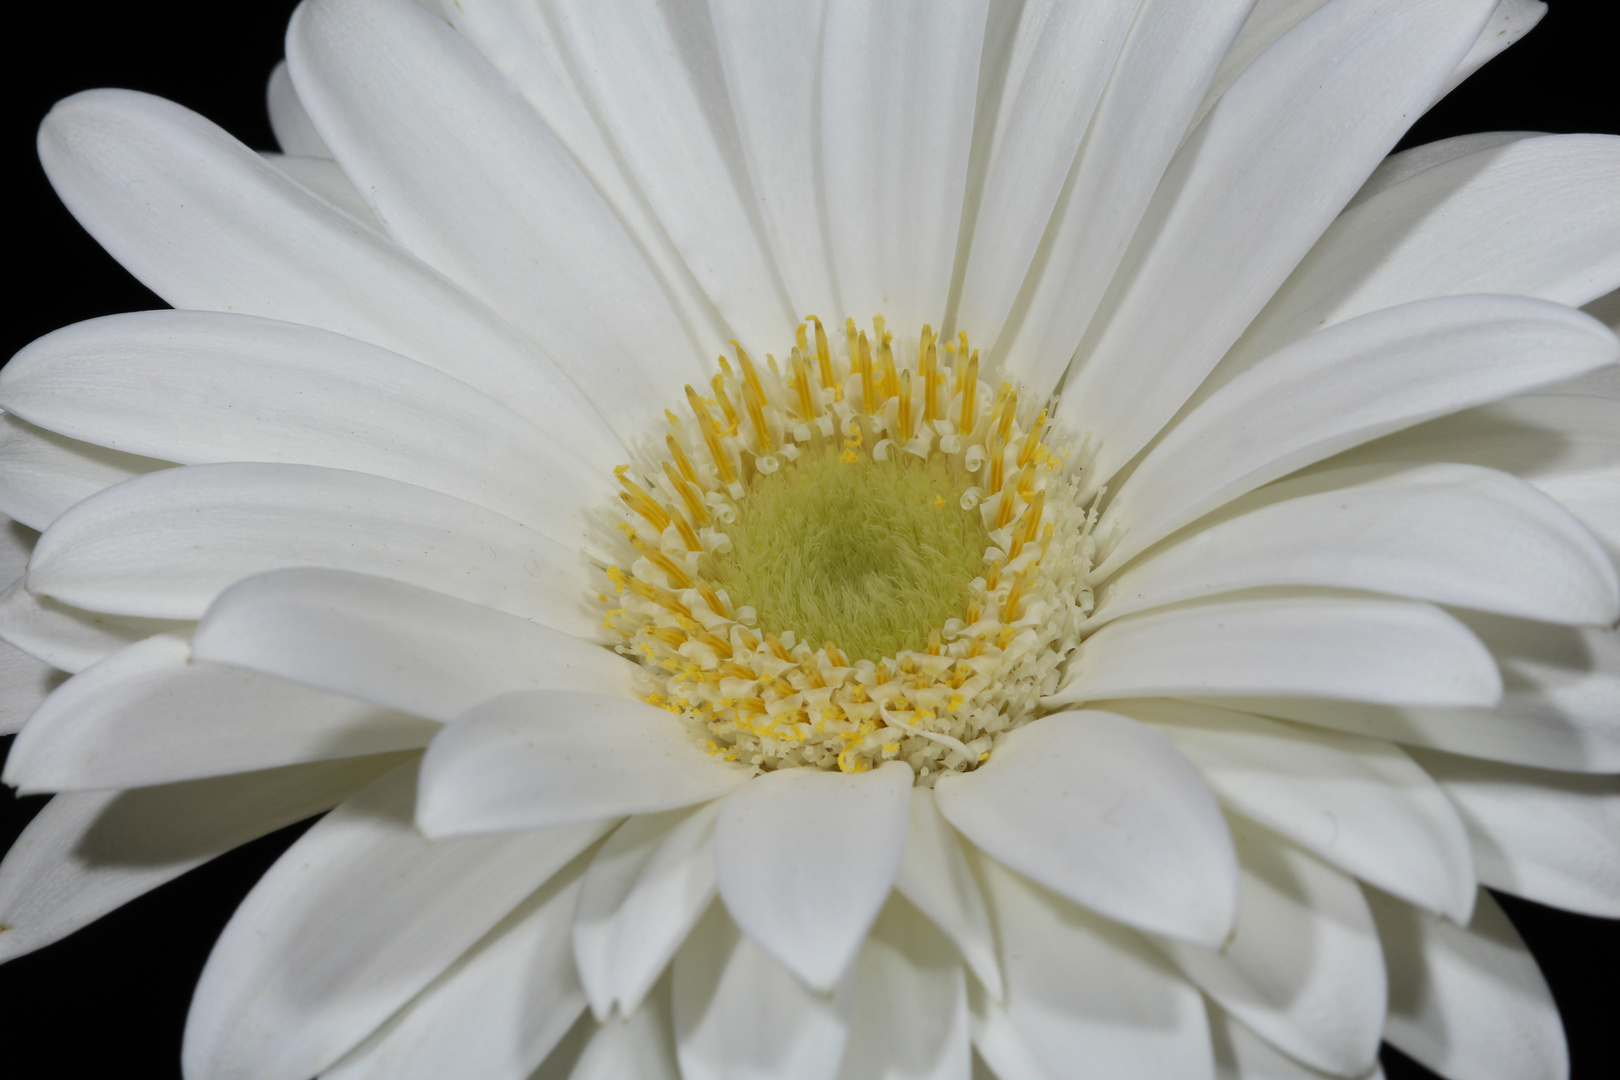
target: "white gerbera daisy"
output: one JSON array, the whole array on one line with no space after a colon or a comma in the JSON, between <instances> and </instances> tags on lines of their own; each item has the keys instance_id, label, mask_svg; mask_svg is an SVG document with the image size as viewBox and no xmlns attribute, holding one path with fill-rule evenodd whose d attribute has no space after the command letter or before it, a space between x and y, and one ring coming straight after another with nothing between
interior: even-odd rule
<instances>
[{"instance_id":1,"label":"white gerbera daisy","mask_svg":"<svg viewBox=\"0 0 1620 1080\"><path fill-rule=\"evenodd\" d=\"M188 1078L968 1077L976 1059L999 1078L1375 1075L1380 1038L1453 1079L1567 1072L1563 1035L1546 984L1483 884L1588 914L1620 915L1620 584L1620 404L1612 323L1620 270L1620 138L1474 135L1383 157L1425 107L1535 23L1543 5L1512 0L1123 0L981 3L306 0L269 90L282 155L256 155L191 111L136 92L91 91L60 102L40 131L40 156L63 202L107 250L177 310L97 318L40 338L0 372L0 498L15 581L0 603L11 692L43 697L15 740L4 779L54 797L0 866L0 957L38 949L198 862L90 859L99 837L185 830L202 857L330 808L243 901L203 972L185 1034Z\"/></svg>"}]
</instances>

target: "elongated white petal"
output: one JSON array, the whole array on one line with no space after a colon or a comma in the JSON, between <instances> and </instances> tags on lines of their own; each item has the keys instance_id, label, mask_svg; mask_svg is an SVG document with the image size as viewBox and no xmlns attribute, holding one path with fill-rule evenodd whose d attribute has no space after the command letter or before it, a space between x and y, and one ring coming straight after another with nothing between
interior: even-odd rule
<instances>
[{"instance_id":1,"label":"elongated white petal","mask_svg":"<svg viewBox=\"0 0 1620 1080\"><path fill-rule=\"evenodd\" d=\"M1246 331L1214 377L1216 385L1296 339L1367 312L1431 297L1484 293L1522 295L1578 306L1620 285L1620 208L1612 197L1612 180L1620 164L1620 137L1600 135L1553 135L1514 140L1436 164L1357 203L1334 222Z\"/></svg>"},{"instance_id":2,"label":"elongated white petal","mask_svg":"<svg viewBox=\"0 0 1620 1080\"><path fill-rule=\"evenodd\" d=\"M891 762L869 773L841 774L809 769L783 769L755 778L725 801L718 821L715 841L718 890L732 918L759 947L818 992L829 992L845 974L898 876L908 826L912 770L903 762Z\"/></svg>"},{"instance_id":3,"label":"elongated white petal","mask_svg":"<svg viewBox=\"0 0 1620 1080\"><path fill-rule=\"evenodd\" d=\"M957 952L929 920L901 897L891 897L857 958L852 1023L838 1080L970 1080L971 1054L966 980Z\"/></svg>"},{"instance_id":4,"label":"elongated white petal","mask_svg":"<svg viewBox=\"0 0 1620 1080\"><path fill-rule=\"evenodd\" d=\"M605 824L591 823L510 836L429 842L412 826L416 768L402 767L380 779L315 825L267 872L233 915L206 964L188 1018L181 1062L187 1076L201 1080L316 1075L351 1049L424 988L525 898L607 830Z\"/></svg>"},{"instance_id":5,"label":"elongated white petal","mask_svg":"<svg viewBox=\"0 0 1620 1080\"><path fill-rule=\"evenodd\" d=\"M1528 138L1539 138L1541 133L1520 131L1494 131L1467 134L1420 145L1387 156L1367 179L1346 207L1344 213L1388 189L1411 178L1428 169L1452 160Z\"/></svg>"},{"instance_id":6,"label":"elongated white petal","mask_svg":"<svg viewBox=\"0 0 1620 1080\"><path fill-rule=\"evenodd\" d=\"M387 231L362 196L334 160L327 157L307 157L261 152L260 156L280 172L357 220L382 234Z\"/></svg>"},{"instance_id":7,"label":"elongated white petal","mask_svg":"<svg viewBox=\"0 0 1620 1080\"><path fill-rule=\"evenodd\" d=\"M1146 941L1125 928L1074 906L987 860L980 860L997 926L1007 983L1007 1003L1002 1007L973 994L973 1043L997 1076L1052 1080L1213 1080L1213 1062L1203 998Z\"/></svg>"},{"instance_id":8,"label":"elongated white petal","mask_svg":"<svg viewBox=\"0 0 1620 1080\"><path fill-rule=\"evenodd\" d=\"M1013 30L1001 29L1002 16L991 23L981 78L996 87L980 106L975 154L983 174L971 199L978 213L968 221L967 258L955 322L988 341L996 340L1045 233L1102 93L1141 5L1138 0L1107 0L1089 4L1033 4L1022 7ZM1118 76L1127 79L1136 73L1124 69Z\"/></svg>"},{"instance_id":9,"label":"elongated white petal","mask_svg":"<svg viewBox=\"0 0 1620 1080\"><path fill-rule=\"evenodd\" d=\"M320 1080L437 1080L458 1075L490 1080L525 1080L565 1035L586 1004L570 958L569 924L584 865L580 859L527 898L410 1002L333 1067L322 1072Z\"/></svg>"},{"instance_id":10,"label":"elongated white petal","mask_svg":"<svg viewBox=\"0 0 1620 1080\"><path fill-rule=\"evenodd\" d=\"M238 312L319 327L368 341L435 367L511 405L601 468L612 468L624 453L595 410L540 349L499 316L384 238L291 180L203 117L162 99L125 90L91 90L58 102L40 129L40 157L54 188L78 220L123 266L175 308Z\"/></svg>"},{"instance_id":11,"label":"elongated white petal","mask_svg":"<svg viewBox=\"0 0 1620 1080\"><path fill-rule=\"evenodd\" d=\"M1502 681L1489 651L1455 618L1427 604L1334 596L1228 597L1194 601L1129 616L1108 624L1085 641L1070 662L1067 680L1047 702L1057 704L1131 697L1182 696L1294 695L1395 704L1444 705L1493 705L1502 697Z\"/></svg>"},{"instance_id":12,"label":"elongated white petal","mask_svg":"<svg viewBox=\"0 0 1620 1080\"><path fill-rule=\"evenodd\" d=\"M1023 287L1028 292L1008 312L993 351L1041 397L1057 385L1097 310L1194 108L1253 0L1150 0L1141 4L1078 156L1074 161ZM965 306L976 302L974 292L964 289L961 326L977 332Z\"/></svg>"},{"instance_id":13,"label":"elongated white petal","mask_svg":"<svg viewBox=\"0 0 1620 1080\"><path fill-rule=\"evenodd\" d=\"M1102 517L1098 533L1110 546L1101 570L1107 572L1185 523L1269 481L1373 439L1432 418L1585 373L1614 361L1620 348L1612 332L1584 314L1549 302L1514 297L1474 296L1426 300L1365 315L1303 339L1252 367L1185 416L1141 462Z\"/></svg>"},{"instance_id":14,"label":"elongated white petal","mask_svg":"<svg viewBox=\"0 0 1620 1080\"><path fill-rule=\"evenodd\" d=\"M1217 950L1168 941L1165 946L1180 968L1222 1007L1278 1047L1307 1064L1340 1076L1362 1075L1375 1065L1383 1022L1387 987L1383 960L1371 914L1356 882L1301 850L1234 819L1233 834L1240 865L1238 919L1232 937Z\"/></svg>"},{"instance_id":15,"label":"elongated white petal","mask_svg":"<svg viewBox=\"0 0 1620 1080\"><path fill-rule=\"evenodd\" d=\"M539 689L576 690L631 697L632 664L607 649L495 609L397 581L344 571L289 569L253 577L230 587L212 604L192 636L193 656L216 663L234 665L445 722L489 698L516 691Z\"/></svg>"},{"instance_id":16,"label":"elongated white petal","mask_svg":"<svg viewBox=\"0 0 1620 1080\"><path fill-rule=\"evenodd\" d=\"M1494 708L1397 708L1292 698L1258 698L1216 702L1230 707L1488 760L1577 772L1620 772L1620 727L1613 704L1620 696L1620 635L1611 629L1562 628L1500 617L1463 613L1463 618L1490 649L1505 678L1503 700Z\"/></svg>"},{"instance_id":17,"label":"elongated white petal","mask_svg":"<svg viewBox=\"0 0 1620 1080\"><path fill-rule=\"evenodd\" d=\"M417 823L427 835L437 837L549 827L673 809L717 798L747 780L748 773L702 751L677 717L655 707L615 696L555 690L534 690L504 695L457 716L433 741L424 760Z\"/></svg>"},{"instance_id":18,"label":"elongated white petal","mask_svg":"<svg viewBox=\"0 0 1620 1080\"><path fill-rule=\"evenodd\" d=\"M78 502L106 488L140 475L168 467L169 463L126 454L73 440L35 427L9 414L0 415L0 512L35 530L42 530Z\"/></svg>"},{"instance_id":19,"label":"elongated white petal","mask_svg":"<svg viewBox=\"0 0 1620 1080\"><path fill-rule=\"evenodd\" d=\"M1516 397L1435 420L1371 443L1332 460L1331 465L1382 464L1419 465L1435 461L1465 462L1501 470L1519 476L1560 503L1597 536L1616 563L1620 565L1620 393L1602 392L1600 378L1612 382L1620 375L1620 368L1609 364L1579 379L1547 388L1546 392ZM1579 384L1597 383L1581 393Z\"/></svg>"},{"instance_id":20,"label":"elongated white petal","mask_svg":"<svg viewBox=\"0 0 1620 1080\"><path fill-rule=\"evenodd\" d=\"M274 770L119 791L71 792L54 796L23 830L0 865L0 961L24 954L63 938L116 908L232 848L326 810L407 759L395 754L294 766Z\"/></svg>"},{"instance_id":21,"label":"elongated white petal","mask_svg":"<svg viewBox=\"0 0 1620 1080\"><path fill-rule=\"evenodd\" d=\"M1276 722L1195 703L1145 699L1116 703L1122 712L1152 723L1198 769L1218 799L1226 806L1297 843L1341 869L1426 909L1466 923L1477 891L1468 837L1455 809L1424 771L1391 743Z\"/></svg>"},{"instance_id":22,"label":"elongated white petal","mask_svg":"<svg viewBox=\"0 0 1620 1080\"><path fill-rule=\"evenodd\" d=\"M620 153L599 123L599 115L580 85L551 11L538 5L506 3L502 0L464 0L438 6L438 13L480 51L566 147L635 238L642 253L657 272L689 335L699 344L699 353L707 358L723 348L731 334L636 185Z\"/></svg>"},{"instance_id":23,"label":"elongated white petal","mask_svg":"<svg viewBox=\"0 0 1620 1080\"><path fill-rule=\"evenodd\" d=\"M714 802L702 806L630 818L611 835L589 865L574 916L572 936L575 963L596 1018L606 1024L616 1004L620 1017L635 1015L692 927L715 896L714 826L722 804Z\"/></svg>"},{"instance_id":24,"label":"elongated white petal","mask_svg":"<svg viewBox=\"0 0 1620 1080\"><path fill-rule=\"evenodd\" d=\"M187 631L190 624L183 622L114 616L80 610L28 593L20 577L0 598L0 638L60 670L77 673L124 647L157 633Z\"/></svg>"},{"instance_id":25,"label":"elongated white petal","mask_svg":"<svg viewBox=\"0 0 1620 1080\"><path fill-rule=\"evenodd\" d=\"M437 723L226 666L193 661L186 638L163 633L125 648L71 679L36 711L15 742L5 766L4 780L27 791L111 789L165 783L319 760L421 748L438 728Z\"/></svg>"},{"instance_id":26,"label":"elongated white petal","mask_svg":"<svg viewBox=\"0 0 1620 1080\"><path fill-rule=\"evenodd\" d=\"M1093 623L1182 600L1261 586L1308 585L1375 591L1546 621L1606 626L1620 616L1620 589L1613 564L1599 542L1554 500L1508 474L1464 465L1431 465L1389 474L1388 468L1334 469L1265 487L1231 503L1133 561L1105 588Z\"/></svg>"},{"instance_id":27,"label":"elongated white petal","mask_svg":"<svg viewBox=\"0 0 1620 1080\"><path fill-rule=\"evenodd\" d=\"M1083 348L1084 361L1071 376L1057 416L1097 439L1094 482L1103 483L1150 441L1190 395L1440 86L1471 45L1489 12L1492 0L1423 0L1393 11L1374 0L1338 0L1301 21L1255 61L1229 89L1172 160L1119 271L1116 297Z\"/></svg>"},{"instance_id":28,"label":"elongated white petal","mask_svg":"<svg viewBox=\"0 0 1620 1080\"><path fill-rule=\"evenodd\" d=\"M578 78L627 164L631 176L733 332L756 349L787 347L797 318L758 225L757 196L750 186L710 17L701 5L686 8L642 2L607 4L566 0L553 6L557 26L576 65ZM812 160L807 145L803 168Z\"/></svg>"},{"instance_id":29,"label":"elongated white petal","mask_svg":"<svg viewBox=\"0 0 1620 1080\"><path fill-rule=\"evenodd\" d=\"M284 567L319 566L381 575L449 594L583 636L594 633L598 619L586 609L584 558L537 532L467 502L401 482L348 471L301 465L217 464L165 470L117 487L77 506L42 537L29 567L29 591L81 607L143 617L197 619L224 589L242 578Z\"/></svg>"},{"instance_id":30,"label":"elongated white petal","mask_svg":"<svg viewBox=\"0 0 1620 1080\"><path fill-rule=\"evenodd\" d=\"M566 1080L682 1080L675 1050L667 980L660 983L661 991L654 1000L628 1016L616 1015L606 1020L595 1030L571 1072L566 1074ZM535 1080L548 1080L545 1076L537 1074Z\"/></svg>"},{"instance_id":31,"label":"elongated white petal","mask_svg":"<svg viewBox=\"0 0 1620 1080\"><path fill-rule=\"evenodd\" d=\"M23 524L0 517L0 582L8 583L16 581L23 573L39 535L37 531Z\"/></svg>"},{"instance_id":32,"label":"elongated white petal","mask_svg":"<svg viewBox=\"0 0 1620 1080\"><path fill-rule=\"evenodd\" d=\"M1210 1002L1210 1032L1215 1056L1217 1080L1323 1080L1328 1075L1304 1065L1282 1053ZM1384 1080L1384 1073L1376 1065L1356 1080Z\"/></svg>"},{"instance_id":33,"label":"elongated white petal","mask_svg":"<svg viewBox=\"0 0 1620 1080\"><path fill-rule=\"evenodd\" d=\"M481 56L442 19L409 0L327 0L301 8L288 28L288 61L301 95L328 144L398 242L495 309L541 346L624 438L635 435L678 396L682 384L702 375L697 356L651 270L620 223L565 148Z\"/></svg>"},{"instance_id":34,"label":"elongated white petal","mask_svg":"<svg viewBox=\"0 0 1620 1080\"><path fill-rule=\"evenodd\" d=\"M299 99L290 79L285 60L275 64L268 81L266 95L270 124L278 145L284 154L330 159L333 155L318 133Z\"/></svg>"},{"instance_id":35,"label":"elongated white petal","mask_svg":"<svg viewBox=\"0 0 1620 1080\"><path fill-rule=\"evenodd\" d=\"M729 1080L741 1077L791 1077L795 1080L835 1080L849 1033L854 995L854 969L826 994L812 990L739 931L720 904L713 904L675 959L673 971L674 1030L683 1080Z\"/></svg>"},{"instance_id":36,"label":"elongated white petal","mask_svg":"<svg viewBox=\"0 0 1620 1080\"><path fill-rule=\"evenodd\" d=\"M1003 1000L1004 990L993 935L981 891L972 873L959 836L939 812L933 789L918 787L912 791L908 832L896 889L931 919L951 939L974 974L995 1001Z\"/></svg>"},{"instance_id":37,"label":"elongated white petal","mask_svg":"<svg viewBox=\"0 0 1620 1080\"><path fill-rule=\"evenodd\" d=\"M970 773L943 777L935 789L941 813L987 855L1073 901L1129 925L1176 938L1207 944L1220 943L1231 929L1235 915L1237 868L1226 826L1212 795L1191 765L1148 728L1116 714L1088 711L1051 715L1011 732L986 765Z\"/></svg>"},{"instance_id":38,"label":"elongated white petal","mask_svg":"<svg viewBox=\"0 0 1620 1080\"><path fill-rule=\"evenodd\" d=\"M1471 923L1465 929L1370 891L1368 897L1384 949L1391 994L1384 1038L1403 1052L1442 1075L1479 1077L1483 1080L1515 1080L1522 1077L1565 1078L1569 1073L1567 1048L1557 1008L1536 963L1500 907L1482 890Z\"/></svg>"},{"instance_id":39,"label":"elongated white petal","mask_svg":"<svg viewBox=\"0 0 1620 1080\"><path fill-rule=\"evenodd\" d=\"M1252 63L1289 30L1325 4L1328 0L1256 0L1236 36L1222 58L1218 68L1186 131L1177 134L1183 138L1199 124L1215 104Z\"/></svg>"},{"instance_id":40,"label":"elongated white petal","mask_svg":"<svg viewBox=\"0 0 1620 1080\"><path fill-rule=\"evenodd\" d=\"M21 728L33 712L69 675L4 642L0 642L0 735L12 734Z\"/></svg>"},{"instance_id":41,"label":"elongated white petal","mask_svg":"<svg viewBox=\"0 0 1620 1080\"><path fill-rule=\"evenodd\" d=\"M1547 11L1547 5L1539 0L1499 0L1473 46L1448 78L1439 95L1443 97L1494 58L1519 40L1538 24Z\"/></svg>"},{"instance_id":42,"label":"elongated white petal","mask_svg":"<svg viewBox=\"0 0 1620 1080\"><path fill-rule=\"evenodd\" d=\"M584 533L583 509L602 500L611 487L607 474L594 472L560 442L497 401L432 368L367 343L314 328L226 313L165 311L110 316L66 327L32 343L9 362L0 376L0 407L44 428L119 451L188 464L257 461L318 465L380 475L446 493L495 510L569 545L579 544Z\"/></svg>"},{"instance_id":43,"label":"elongated white petal","mask_svg":"<svg viewBox=\"0 0 1620 1080\"><path fill-rule=\"evenodd\" d=\"M821 82L821 180L827 205L828 235L840 298L857 321L881 312L895 331L907 335L925 323L941 324L959 245L959 231L974 122L976 84L989 4L982 0L943 5L917 0L876 6L863 0L829 0L824 25Z\"/></svg>"},{"instance_id":44,"label":"elongated white petal","mask_svg":"<svg viewBox=\"0 0 1620 1080\"><path fill-rule=\"evenodd\" d=\"M795 0L791 3L759 4L743 0L717 0L707 6L740 154L757 201L760 232L766 240L795 316L817 313L834 323L845 308L839 303L827 246L814 135L818 114L825 0Z\"/></svg>"},{"instance_id":45,"label":"elongated white petal","mask_svg":"<svg viewBox=\"0 0 1620 1080\"><path fill-rule=\"evenodd\" d=\"M1473 844L1474 859L1482 884L1548 905L1604 918L1620 918L1620 776L1558 773L1415 750L1414 755L1456 806Z\"/></svg>"}]
</instances>

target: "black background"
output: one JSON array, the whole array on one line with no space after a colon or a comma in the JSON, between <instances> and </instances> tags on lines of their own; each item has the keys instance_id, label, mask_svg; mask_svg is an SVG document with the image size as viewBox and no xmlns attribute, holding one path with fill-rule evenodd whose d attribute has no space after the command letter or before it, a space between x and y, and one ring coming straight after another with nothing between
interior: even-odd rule
<instances>
[{"instance_id":1,"label":"black background","mask_svg":"<svg viewBox=\"0 0 1620 1080\"><path fill-rule=\"evenodd\" d=\"M10 83L0 149L11 181L5 254L12 270L0 357L60 325L112 312L164 306L83 234L54 197L34 157L34 130L55 99L97 86L129 87L162 95L205 114L254 148L275 148L263 106L266 76L282 54L282 33L294 2L171 0L161 4L121 2L16 4L7 11L6 73ZM78 935L0 968L0 1068L13 1078L177 1077L180 1037L191 990L212 942L245 892L304 827L296 826L247 845L115 912ZM1543 24L1421 119L1401 146L1485 129L1620 133L1620 88L1612 3L1607 0L1554 0ZM1543 967L1564 1016L1577 1080L1607 1080L1620 1072L1620 922L1581 918L1505 897L1504 905ZM0 851L9 844L44 799L18 799L0 788ZM1388 1080L1412 1080L1433 1075L1386 1050Z\"/></svg>"}]
</instances>

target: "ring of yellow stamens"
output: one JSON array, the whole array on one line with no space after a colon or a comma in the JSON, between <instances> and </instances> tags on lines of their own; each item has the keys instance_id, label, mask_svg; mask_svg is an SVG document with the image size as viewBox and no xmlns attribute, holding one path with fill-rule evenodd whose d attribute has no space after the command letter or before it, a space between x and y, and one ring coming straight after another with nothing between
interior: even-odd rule
<instances>
[{"instance_id":1,"label":"ring of yellow stamens","mask_svg":"<svg viewBox=\"0 0 1620 1080\"><path fill-rule=\"evenodd\" d=\"M620 650L642 664L645 699L684 717L709 752L765 770L805 766L859 773L889 760L905 760L924 784L984 761L1000 736L1037 715L1039 697L1050 692L1092 600L1085 584L1095 513L1077 506L1078 476L1041 440L1050 434L1046 412L1020 420L1020 394L1007 382L992 390L980 382L980 359L964 334L942 342L925 326L917 342L898 342L877 318L869 335L846 319L843 354L835 356L819 318L799 326L785 372L770 355L762 368L734 341L735 366L722 356L706 397L687 386L688 415L670 414L662 452L619 469L623 557L605 568L604 625L618 633ZM780 610L755 611L755 596L732 594L737 544L752 539L753 492L823 470L862 469L860 485L913 492L905 508L890 502L898 522L923 508L976 529L966 560L941 597L948 617L880 639L889 643L868 656L817 636L814 617L784 626Z\"/></svg>"}]
</instances>

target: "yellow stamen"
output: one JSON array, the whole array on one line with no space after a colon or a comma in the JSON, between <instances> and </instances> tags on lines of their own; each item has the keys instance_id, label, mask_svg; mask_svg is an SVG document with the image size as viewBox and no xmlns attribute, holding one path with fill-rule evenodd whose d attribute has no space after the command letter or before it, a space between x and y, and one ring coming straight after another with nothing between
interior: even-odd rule
<instances>
[{"instance_id":1,"label":"yellow stamen","mask_svg":"<svg viewBox=\"0 0 1620 1080\"><path fill-rule=\"evenodd\" d=\"M819 319L813 315L809 317L814 326L815 332L816 353L820 375L824 389L830 391L835 388L836 382L831 362L829 343L823 326Z\"/></svg>"},{"instance_id":2,"label":"yellow stamen","mask_svg":"<svg viewBox=\"0 0 1620 1080\"><path fill-rule=\"evenodd\" d=\"M1040 435L1045 425L1048 415L1047 410L1043 409L1037 417L1028 433L1026 433L1023 448L1020 453L1018 461L1019 466L1025 466L1031 463L1037 450L1040 446Z\"/></svg>"},{"instance_id":3,"label":"yellow stamen","mask_svg":"<svg viewBox=\"0 0 1620 1080\"><path fill-rule=\"evenodd\" d=\"M692 579L689 574L666 555L632 533L628 538L634 549L665 574L675 588L683 589L691 587Z\"/></svg>"},{"instance_id":4,"label":"yellow stamen","mask_svg":"<svg viewBox=\"0 0 1620 1080\"><path fill-rule=\"evenodd\" d=\"M728 427L727 434L735 433L739 425L739 416L726 393L724 376L716 374L711 381L711 387L714 393L715 399L724 414Z\"/></svg>"},{"instance_id":5,"label":"yellow stamen","mask_svg":"<svg viewBox=\"0 0 1620 1080\"><path fill-rule=\"evenodd\" d=\"M696 524L701 526L707 523L709 517L707 509L698 493L698 489L681 475L672 463L664 462L664 469L666 477L688 510L691 517Z\"/></svg>"},{"instance_id":6,"label":"yellow stamen","mask_svg":"<svg viewBox=\"0 0 1620 1080\"><path fill-rule=\"evenodd\" d=\"M671 434L666 434L666 445L670 452L671 457L682 476L690 483L701 486L701 482L697 473L680 442Z\"/></svg>"},{"instance_id":7,"label":"yellow stamen","mask_svg":"<svg viewBox=\"0 0 1620 1080\"><path fill-rule=\"evenodd\" d=\"M743 399L751 422L754 428L761 454L768 454L772 452L773 446L771 435L763 415L763 395L756 387L756 381L748 381L743 384Z\"/></svg>"},{"instance_id":8,"label":"yellow stamen","mask_svg":"<svg viewBox=\"0 0 1620 1080\"><path fill-rule=\"evenodd\" d=\"M801 350L795 349L792 355L793 380L797 392L799 408L798 417L804 421L809 421L817 415L807 362Z\"/></svg>"},{"instance_id":9,"label":"yellow stamen","mask_svg":"<svg viewBox=\"0 0 1620 1080\"><path fill-rule=\"evenodd\" d=\"M875 414L877 407L877 391L875 383L870 344L863 330L857 339L858 359L864 406L868 415Z\"/></svg>"},{"instance_id":10,"label":"yellow stamen","mask_svg":"<svg viewBox=\"0 0 1620 1080\"><path fill-rule=\"evenodd\" d=\"M909 443L913 436L911 391L912 392L911 370L907 368L899 377L899 387L898 418L902 441ZM892 367L892 357L890 363Z\"/></svg>"},{"instance_id":11,"label":"yellow stamen","mask_svg":"<svg viewBox=\"0 0 1620 1080\"><path fill-rule=\"evenodd\" d=\"M959 425L964 436L972 433L976 420L976 393L979 364L977 352L967 362L965 371L959 391L962 396L962 402Z\"/></svg>"}]
</instances>

